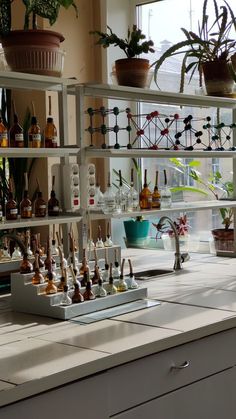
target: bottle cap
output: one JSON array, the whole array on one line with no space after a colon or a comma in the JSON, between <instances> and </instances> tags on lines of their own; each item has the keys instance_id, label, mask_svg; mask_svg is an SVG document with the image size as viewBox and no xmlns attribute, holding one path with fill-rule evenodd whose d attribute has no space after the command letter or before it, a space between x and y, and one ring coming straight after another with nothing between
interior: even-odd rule
<instances>
[{"instance_id":1,"label":"bottle cap","mask_svg":"<svg viewBox=\"0 0 236 419\"><path fill-rule=\"evenodd\" d=\"M47 123L53 123L53 118L52 117L48 117L47 119Z\"/></svg>"}]
</instances>

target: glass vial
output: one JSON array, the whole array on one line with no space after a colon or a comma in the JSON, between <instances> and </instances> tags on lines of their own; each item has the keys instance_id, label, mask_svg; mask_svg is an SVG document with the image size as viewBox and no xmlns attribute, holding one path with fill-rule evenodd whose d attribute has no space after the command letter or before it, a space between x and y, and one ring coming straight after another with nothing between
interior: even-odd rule
<instances>
[{"instance_id":1,"label":"glass vial","mask_svg":"<svg viewBox=\"0 0 236 419\"><path fill-rule=\"evenodd\" d=\"M137 191L135 190L134 186L134 182L133 167L131 170L131 177L130 188L127 193L126 202L127 200L127 211L131 212L135 211L139 209L139 195Z\"/></svg>"},{"instance_id":2,"label":"glass vial","mask_svg":"<svg viewBox=\"0 0 236 419\"><path fill-rule=\"evenodd\" d=\"M8 131L6 126L4 125L2 117L0 117L0 146L1 148L5 148L9 146L8 137Z\"/></svg>"},{"instance_id":3,"label":"glass vial","mask_svg":"<svg viewBox=\"0 0 236 419\"><path fill-rule=\"evenodd\" d=\"M116 205L116 209L115 209L117 213L121 213L126 211L126 191L124 188L122 178L121 170L119 170L119 186L117 191L115 195Z\"/></svg>"},{"instance_id":4,"label":"glass vial","mask_svg":"<svg viewBox=\"0 0 236 419\"><path fill-rule=\"evenodd\" d=\"M158 188L158 171L156 171L156 176L154 189L152 195L152 208L155 209L159 209L161 204L161 195Z\"/></svg>"},{"instance_id":5,"label":"glass vial","mask_svg":"<svg viewBox=\"0 0 236 419\"><path fill-rule=\"evenodd\" d=\"M110 171L108 174L108 179L107 188L104 194L104 208L103 210L105 214L113 213L115 211L116 205L116 200L115 193L113 192L110 180Z\"/></svg>"},{"instance_id":6,"label":"glass vial","mask_svg":"<svg viewBox=\"0 0 236 419\"><path fill-rule=\"evenodd\" d=\"M166 169L164 169L164 186L161 192L161 209L166 208L170 208L172 203L171 196L171 192L169 188L168 189L168 185Z\"/></svg>"},{"instance_id":7,"label":"glass vial","mask_svg":"<svg viewBox=\"0 0 236 419\"><path fill-rule=\"evenodd\" d=\"M49 201L48 202L48 216L59 216L59 201L56 197L56 194L54 188L55 180L55 176L53 176L52 183L52 188Z\"/></svg>"},{"instance_id":8,"label":"glass vial","mask_svg":"<svg viewBox=\"0 0 236 419\"><path fill-rule=\"evenodd\" d=\"M13 124L10 129L9 132L10 143L10 147L23 148L24 146L24 138L23 129L21 125L19 123L18 116L16 112L14 100L13 103L13 114L14 112L13 120Z\"/></svg>"}]
</instances>

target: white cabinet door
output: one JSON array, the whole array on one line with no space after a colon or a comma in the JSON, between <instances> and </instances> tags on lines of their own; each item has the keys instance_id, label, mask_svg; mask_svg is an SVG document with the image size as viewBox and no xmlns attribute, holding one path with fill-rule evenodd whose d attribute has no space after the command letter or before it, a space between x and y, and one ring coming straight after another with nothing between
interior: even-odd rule
<instances>
[{"instance_id":1,"label":"white cabinet door","mask_svg":"<svg viewBox=\"0 0 236 419\"><path fill-rule=\"evenodd\" d=\"M15 403L8 406L0 407L0 419L67 419L71 418L98 419L109 419L107 404L106 391L106 373L104 373L99 375L70 384L61 387Z\"/></svg>"},{"instance_id":2,"label":"white cabinet door","mask_svg":"<svg viewBox=\"0 0 236 419\"><path fill-rule=\"evenodd\" d=\"M112 416L113 419L223 419L236 419L236 368L234 367L225 371L204 379L200 381L182 388L166 395L155 399L122 413Z\"/></svg>"}]
</instances>

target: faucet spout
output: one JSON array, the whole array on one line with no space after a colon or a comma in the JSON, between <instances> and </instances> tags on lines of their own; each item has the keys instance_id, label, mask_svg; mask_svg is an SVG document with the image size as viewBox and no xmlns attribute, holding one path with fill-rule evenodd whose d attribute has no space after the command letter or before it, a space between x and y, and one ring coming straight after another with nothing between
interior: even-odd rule
<instances>
[{"instance_id":1,"label":"faucet spout","mask_svg":"<svg viewBox=\"0 0 236 419\"><path fill-rule=\"evenodd\" d=\"M174 266L173 268L175 271L183 269L182 268L182 256L180 252L180 246L179 237L174 223L170 218L166 216L162 216L159 221L157 225L155 225L158 231L159 230L160 230L165 223L168 222L170 225L173 231L175 240L175 257Z\"/></svg>"}]
</instances>

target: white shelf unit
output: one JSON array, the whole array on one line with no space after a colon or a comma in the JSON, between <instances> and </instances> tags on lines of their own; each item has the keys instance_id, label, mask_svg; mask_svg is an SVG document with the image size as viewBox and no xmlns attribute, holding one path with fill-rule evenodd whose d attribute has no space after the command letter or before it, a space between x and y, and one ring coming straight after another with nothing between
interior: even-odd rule
<instances>
[{"instance_id":1,"label":"white shelf unit","mask_svg":"<svg viewBox=\"0 0 236 419\"><path fill-rule=\"evenodd\" d=\"M143 157L150 158L169 158L173 157L198 158L233 158L233 181L236 186L236 151L211 151L195 150L191 151L179 150L150 150L119 148L121 149L107 148L103 149L92 146L84 146L83 142L84 130L84 124L82 116L85 108L84 101L85 97L109 99L114 99L125 100L138 103L142 102L155 104L185 106L192 106L202 108L224 108L232 110L232 120L236 122L236 101L234 98L214 97L198 95L191 95L168 92L165 92L122 86L87 84L76 86L77 102L77 110L79 117L78 143L81 149L82 162L89 158L139 158ZM195 211L225 207L236 208L236 190L234 190L233 200L229 201L205 201L176 204L169 209L161 210L139 211L132 213L127 213L107 215L99 213L91 212L89 214L90 219L116 218L117 219L130 217L140 215L160 214L163 212L170 214L177 211ZM236 146L236 134L233 130L233 145ZM81 178L81 189L84 181ZM236 210L233 211L236 219ZM236 242L236 231L235 233L235 244ZM83 211L86 212L86 207Z\"/></svg>"},{"instance_id":2,"label":"white shelf unit","mask_svg":"<svg viewBox=\"0 0 236 419\"><path fill-rule=\"evenodd\" d=\"M79 214L74 213L72 214L60 215L56 217L51 217L47 216L42 218L33 217L30 219L21 219L14 221L7 221L0 223L0 230L14 229L23 228L35 227L48 225L59 224L66 224L76 222L80 222L82 218Z\"/></svg>"}]
</instances>

